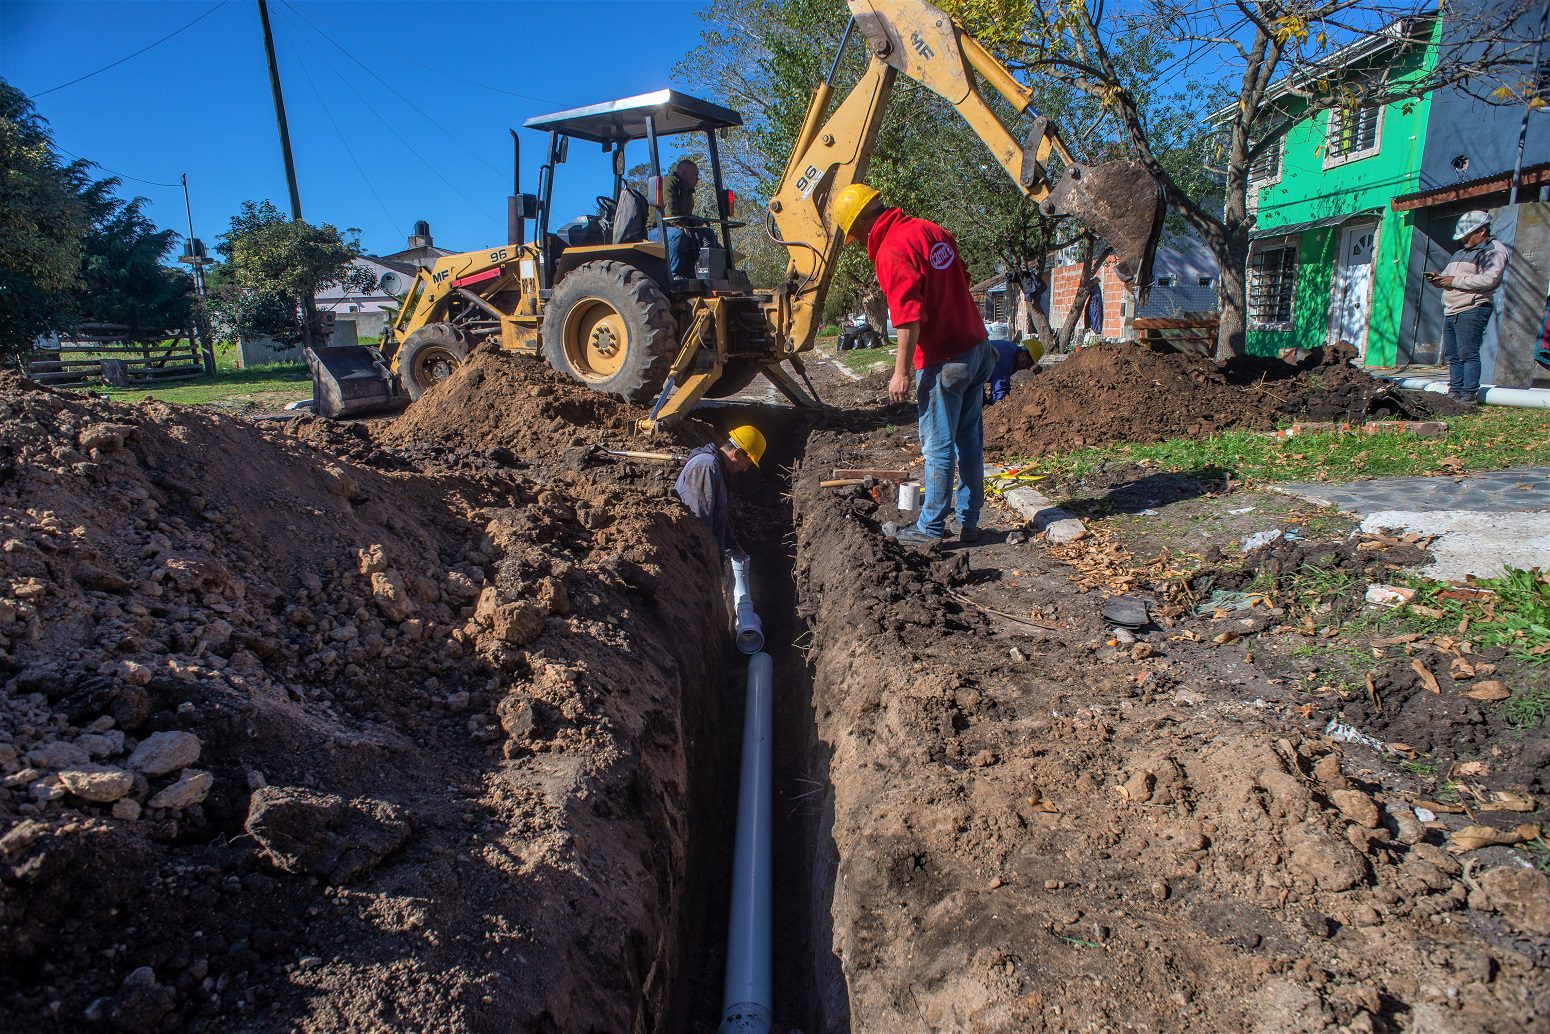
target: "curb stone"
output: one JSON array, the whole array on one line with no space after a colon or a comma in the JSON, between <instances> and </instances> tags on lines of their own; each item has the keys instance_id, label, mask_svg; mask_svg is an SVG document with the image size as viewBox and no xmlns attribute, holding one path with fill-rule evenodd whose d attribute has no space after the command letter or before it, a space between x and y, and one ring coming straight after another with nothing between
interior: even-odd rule
<instances>
[{"instance_id":1,"label":"curb stone","mask_svg":"<svg viewBox=\"0 0 1550 1034\"><path fill-rule=\"evenodd\" d=\"M1043 532L1050 543L1063 544L1076 541L1088 535L1088 530L1080 518L1054 505L1052 500L1037 490L1027 486L1020 486L1002 492L1001 496L1013 509L1030 522L1035 532ZM987 468L987 474L1000 472Z\"/></svg>"}]
</instances>

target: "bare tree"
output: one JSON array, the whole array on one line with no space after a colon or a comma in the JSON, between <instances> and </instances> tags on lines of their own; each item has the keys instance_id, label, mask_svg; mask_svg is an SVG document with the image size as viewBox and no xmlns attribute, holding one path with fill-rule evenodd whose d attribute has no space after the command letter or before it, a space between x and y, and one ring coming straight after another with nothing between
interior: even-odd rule
<instances>
[{"instance_id":1,"label":"bare tree","mask_svg":"<svg viewBox=\"0 0 1550 1034\"><path fill-rule=\"evenodd\" d=\"M1055 79L1099 100L1119 125L1130 150L1163 183L1170 208L1205 241L1220 265L1218 359L1245 351L1246 273L1251 222L1247 206L1250 168L1296 122L1330 109L1353 109L1392 103L1456 84L1493 103L1542 103L1531 75L1540 34L1539 0L1488 0L1469 12L1443 8L1454 24L1443 42L1434 0L1141 0L1108 17L1103 0L1072 3L1053 0L949 0L946 6L975 33L1008 56L1009 63ZM1137 78L1116 59L1116 43L1140 31L1168 44L1176 58L1160 72L1176 79L1178 105L1201 119L1211 110L1226 108L1230 113L1220 122L1214 171L1221 179L1221 203L1178 176L1178 166L1160 157L1177 125L1158 125L1140 99L1156 108L1157 77ZM1386 65L1352 63L1351 45L1377 33L1402 47L1437 47L1436 61L1422 64L1418 74L1391 82ZM1298 108L1288 120L1284 98L1295 98ZM1199 69L1216 70L1216 74L1200 82ZM1288 88L1273 96L1271 87L1280 81Z\"/></svg>"}]
</instances>

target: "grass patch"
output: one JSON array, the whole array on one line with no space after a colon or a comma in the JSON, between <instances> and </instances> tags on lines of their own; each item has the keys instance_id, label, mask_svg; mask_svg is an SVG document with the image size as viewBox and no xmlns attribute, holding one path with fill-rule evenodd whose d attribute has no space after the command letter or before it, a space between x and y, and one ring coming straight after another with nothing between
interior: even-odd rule
<instances>
[{"instance_id":1,"label":"grass patch","mask_svg":"<svg viewBox=\"0 0 1550 1034\"><path fill-rule=\"evenodd\" d=\"M1212 468L1230 471L1235 481L1336 480L1384 476L1404 476L1550 465L1550 411L1483 405L1477 412L1448 419L1449 433L1443 438L1425 439L1402 433L1360 434L1311 434L1281 441L1248 431L1231 431L1202 440L1177 438L1149 444L1120 444L1085 448L1064 454L1011 462L1021 469L1079 479L1106 461L1130 461L1172 472L1189 472ZM868 353L840 353L843 362L846 356Z\"/></svg>"},{"instance_id":2,"label":"grass patch","mask_svg":"<svg viewBox=\"0 0 1550 1034\"><path fill-rule=\"evenodd\" d=\"M1494 591L1494 598L1457 600L1441 595L1452 588L1447 584L1413 576L1401 579L1417 592L1412 600L1395 608L1370 617L1378 625L1397 623L1407 630L1425 634L1456 632L1461 621L1468 617L1467 638L1482 646L1501 646L1510 654L1533 665L1550 664L1550 572L1509 568L1503 577L1473 580L1473 587ZM1415 611L1418 606L1441 612L1441 618Z\"/></svg>"},{"instance_id":3,"label":"grass patch","mask_svg":"<svg viewBox=\"0 0 1550 1034\"><path fill-rule=\"evenodd\" d=\"M115 401L131 402L152 399L177 404L208 405L245 411L282 409L286 403L311 396L310 375L305 365L298 363L272 363L240 369L218 367L215 377L203 376L155 387L110 388L95 386L87 390L90 394L104 396Z\"/></svg>"},{"instance_id":4,"label":"grass patch","mask_svg":"<svg viewBox=\"0 0 1550 1034\"><path fill-rule=\"evenodd\" d=\"M1550 688L1537 687L1530 689L1520 689L1502 705L1502 713L1507 722L1514 727L1525 732L1535 729L1544 722L1547 710L1550 706Z\"/></svg>"},{"instance_id":5,"label":"grass patch","mask_svg":"<svg viewBox=\"0 0 1550 1034\"><path fill-rule=\"evenodd\" d=\"M848 368L859 375L866 376L892 367L895 359L895 350L879 348L877 349L858 349L835 353L838 360Z\"/></svg>"}]
</instances>

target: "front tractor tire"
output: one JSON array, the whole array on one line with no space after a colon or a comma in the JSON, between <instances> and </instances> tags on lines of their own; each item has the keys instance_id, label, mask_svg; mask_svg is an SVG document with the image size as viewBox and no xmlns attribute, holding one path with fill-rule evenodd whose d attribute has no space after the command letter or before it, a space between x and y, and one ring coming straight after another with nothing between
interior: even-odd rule
<instances>
[{"instance_id":1,"label":"front tractor tire","mask_svg":"<svg viewBox=\"0 0 1550 1034\"><path fill-rule=\"evenodd\" d=\"M467 357L469 349L467 340L460 331L449 323L439 322L426 325L409 336L401 348L398 363L400 381L411 402L418 401L427 389L450 376Z\"/></svg>"},{"instance_id":2,"label":"front tractor tire","mask_svg":"<svg viewBox=\"0 0 1550 1034\"><path fill-rule=\"evenodd\" d=\"M665 379L677 346L676 327L667 298L653 280L634 266L615 261L597 261L577 267L561 280L544 309L541 334L544 358L553 368L596 390L637 404L653 399Z\"/></svg>"}]
</instances>

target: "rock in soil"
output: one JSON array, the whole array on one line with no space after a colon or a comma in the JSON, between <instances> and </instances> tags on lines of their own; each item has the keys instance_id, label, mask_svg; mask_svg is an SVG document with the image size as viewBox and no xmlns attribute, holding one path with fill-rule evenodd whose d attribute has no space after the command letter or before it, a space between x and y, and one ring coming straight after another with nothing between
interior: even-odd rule
<instances>
[{"instance_id":1,"label":"rock in soil","mask_svg":"<svg viewBox=\"0 0 1550 1034\"><path fill-rule=\"evenodd\" d=\"M333 883L348 882L377 864L407 841L413 829L406 810L387 802L361 798L350 800L297 787L264 786L252 794L244 829L254 838L266 860L283 872L319 876Z\"/></svg>"}]
</instances>

